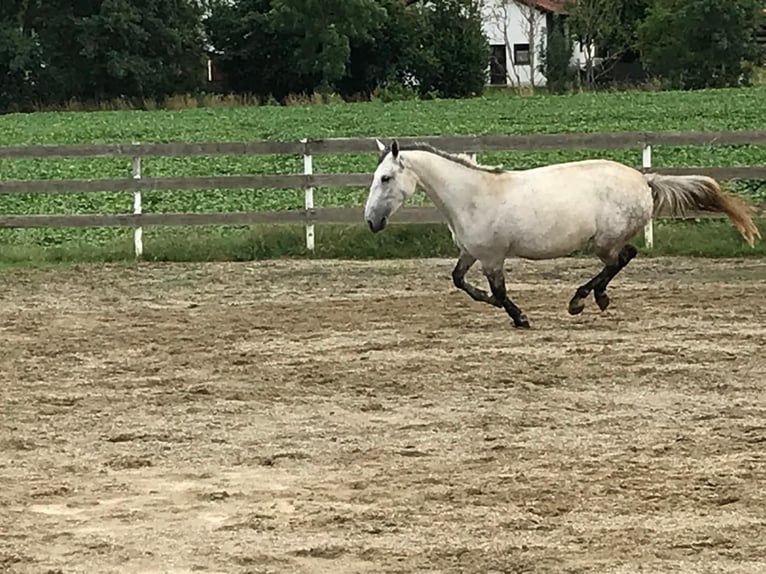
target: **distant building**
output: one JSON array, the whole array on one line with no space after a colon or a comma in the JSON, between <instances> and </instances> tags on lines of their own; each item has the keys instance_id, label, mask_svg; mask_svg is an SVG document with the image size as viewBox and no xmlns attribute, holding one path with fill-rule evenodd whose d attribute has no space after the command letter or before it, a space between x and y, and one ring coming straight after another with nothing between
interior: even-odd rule
<instances>
[{"instance_id":1,"label":"distant building","mask_svg":"<svg viewBox=\"0 0 766 574\"><path fill-rule=\"evenodd\" d=\"M488 78L488 83L492 85L541 86L546 85L546 79L539 69L541 49L545 46L548 30L553 28L555 18L563 19L567 16L565 6L567 0L487 0L482 7L482 25L491 45L492 55ZM575 67L584 68L585 59L579 43L574 42L571 63Z\"/></svg>"}]
</instances>

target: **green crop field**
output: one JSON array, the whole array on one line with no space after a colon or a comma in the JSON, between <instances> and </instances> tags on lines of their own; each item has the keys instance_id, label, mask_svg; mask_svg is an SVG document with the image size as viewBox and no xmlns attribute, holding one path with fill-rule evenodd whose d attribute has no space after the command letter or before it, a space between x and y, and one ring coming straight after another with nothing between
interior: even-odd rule
<instances>
[{"instance_id":1,"label":"green crop field","mask_svg":"<svg viewBox=\"0 0 766 574\"><path fill-rule=\"evenodd\" d=\"M378 137L462 134L511 134L568 132L766 129L766 88L682 92L632 92L524 97L490 94L482 98L462 100L383 102L323 105L201 108L176 111L66 112L0 115L0 145L132 142L295 140L305 137L374 136ZM300 252L303 231L294 228L277 230L268 234L241 227L144 230L147 255L154 258L219 257L247 258ZM84 257L124 257L130 254L131 229L94 228L90 229L59 229L3 230L0 234L0 260L22 259L44 251L55 258L72 249ZM144 194L144 212L196 212L300 208L303 204L303 190L249 190L202 190L194 192L152 192ZM145 177L302 172L302 156L231 157L203 158L146 158L142 165ZM0 195L0 212L6 214L124 213L133 210L131 193L86 193L61 195ZM129 160L96 159L92 160L0 160L0 177L7 179L82 178L123 177L131 173ZM766 164L766 146L698 146L656 148L652 157L655 166L729 166ZM490 153L479 155L480 161L516 169L581 158L608 157L633 165L640 164L640 149ZM708 236L712 229L734 244L737 236L719 222L663 224L656 241L659 252L675 244L681 252L705 253L689 243L689 236ZM415 242L424 254L452 249L447 232L439 225L414 240L412 232L394 231L373 240L365 237L376 250L375 255L394 256L400 246ZM370 171L375 167L375 149L368 154L315 157L315 172ZM362 205L366 190L320 189L314 194L317 207ZM319 254L350 254L332 243L358 236L353 229L318 230ZM732 189L757 202L766 202L766 185L762 182L737 182ZM221 238L236 236L245 241L235 252L217 253L222 248ZM731 253L752 253L738 244ZM662 236L664 227L677 236Z\"/></svg>"}]
</instances>

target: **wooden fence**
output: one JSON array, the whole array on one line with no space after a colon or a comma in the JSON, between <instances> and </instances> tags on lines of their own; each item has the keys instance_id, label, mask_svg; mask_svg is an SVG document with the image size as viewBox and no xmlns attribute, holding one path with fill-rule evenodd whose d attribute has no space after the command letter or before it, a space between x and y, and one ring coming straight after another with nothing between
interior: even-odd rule
<instances>
[{"instance_id":1,"label":"wooden fence","mask_svg":"<svg viewBox=\"0 0 766 574\"><path fill-rule=\"evenodd\" d=\"M276 224L303 224L306 228L306 244L309 251L315 248L314 224L363 224L362 208L317 208L314 204L314 190L323 187L368 187L372 173L317 174L313 172L313 155L360 153L378 154L375 138L340 138L279 142L123 144L0 146L0 158L10 159L91 158L131 158L132 173L124 178L45 180L0 180L0 194L79 193L105 191L134 193L134 213L90 215L0 215L0 228L129 226L134 228L135 253L139 257L143 251L142 228L146 226ZM638 132L456 136L399 137L401 143L426 142L447 151L475 154L482 152L581 149L641 149L643 161L635 167L646 171L652 168L652 151L655 146L702 145L766 145L766 130L722 132ZM304 210L214 213L143 213L141 192L147 190L191 190L215 189L302 188L305 194ZM146 178L141 175L141 159L147 157L245 155L262 155L267 154L288 154L303 155L304 174L281 174ZM657 173L672 174L706 174L723 181L738 179L766 180L766 165L743 167L681 167L651 169ZM439 223L445 221L434 207L409 207L400 209L392 223ZM644 232L646 245L653 246L653 227L650 221ZM695 213L687 217L698 217L706 215Z\"/></svg>"}]
</instances>

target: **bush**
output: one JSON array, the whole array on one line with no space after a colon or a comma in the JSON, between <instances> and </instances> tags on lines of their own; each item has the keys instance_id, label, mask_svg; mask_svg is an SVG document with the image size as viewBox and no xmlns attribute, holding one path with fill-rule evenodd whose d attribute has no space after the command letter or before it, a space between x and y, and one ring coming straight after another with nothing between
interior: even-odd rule
<instances>
[{"instance_id":1,"label":"bush","mask_svg":"<svg viewBox=\"0 0 766 574\"><path fill-rule=\"evenodd\" d=\"M565 92L571 88L576 72L570 64L572 49L572 42L561 26L557 25L548 30L547 41L540 54L540 71L546 78L548 90L552 93L560 94Z\"/></svg>"},{"instance_id":2,"label":"bush","mask_svg":"<svg viewBox=\"0 0 766 574\"><path fill-rule=\"evenodd\" d=\"M416 75L419 82L419 89L422 95L434 95L445 98L458 98L479 95L483 92L486 81L486 71L491 55L488 41L482 30L480 3L476 0L443 0L434 5L424 9L424 23L425 31L420 41L418 61L416 65Z\"/></svg>"},{"instance_id":3,"label":"bush","mask_svg":"<svg viewBox=\"0 0 766 574\"><path fill-rule=\"evenodd\" d=\"M381 101L385 103L396 101L400 101L413 100L418 98L418 92L412 87L396 80L392 80L375 89L372 94L372 99Z\"/></svg>"},{"instance_id":4,"label":"bush","mask_svg":"<svg viewBox=\"0 0 766 574\"><path fill-rule=\"evenodd\" d=\"M760 61L762 53L755 39L755 31L759 21L759 12L763 8L761 0L654 0L649 7L646 20L639 26L639 43L644 64L652 74L659 77L667 87L679 89L692 89L730 87L751 83L753 63Z\"/></svg>"},{"instance_id":5,"label":"bush","mask_svg":"<svg viewBox=\"0 0 766 574\"><path fill-rule=\"evenodd\" d=\"M364 47L366 42L385 22L386 12L377 0L240 0L215 4L211 15L205 22L207 32L214 46L222 52L218 62L224 77L224 89L236 92L247 92L282 101L290 94L330 93L340 86L342 92L364 91L373 80L361 76L358 82L343 82L348 79L352 45ZM366 71L362 68L360 76Z\"/></svg>"}]
</instances>

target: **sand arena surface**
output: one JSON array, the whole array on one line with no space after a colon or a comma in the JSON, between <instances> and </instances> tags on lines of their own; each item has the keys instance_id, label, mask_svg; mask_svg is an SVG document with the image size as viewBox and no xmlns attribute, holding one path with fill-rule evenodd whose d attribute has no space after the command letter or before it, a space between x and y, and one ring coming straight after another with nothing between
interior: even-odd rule
<instances>
[{"instance_id":1,"label":"sand arena surface","mask_svg":"<svg viewBox=\"0 0 766 574\"><path fill-rule=\"evenodd\" d=\"M287 262L119 265L1 271L0 572L27 573L425 573L766 573L766 260L637 259L612 284L610 309L602 315L590 298L584 314L570 318L565 308L576 287L598 269L595 260L508 263L508 290L532 322L532 331L515 331L502 311L474 302L450 285L451 260L371 262ZM476 268L468 278L485 286Z\"/></svg>"}]
</instances>

